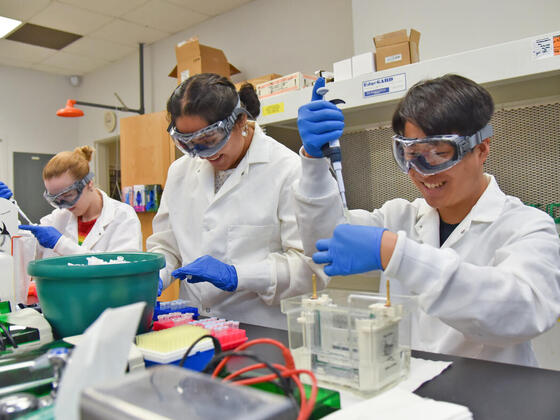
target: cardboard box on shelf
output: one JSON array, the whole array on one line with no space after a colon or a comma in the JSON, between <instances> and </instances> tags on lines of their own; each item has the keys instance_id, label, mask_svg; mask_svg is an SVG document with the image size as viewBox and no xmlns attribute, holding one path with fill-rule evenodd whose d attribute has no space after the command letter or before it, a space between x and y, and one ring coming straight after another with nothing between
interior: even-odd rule
<instances>
[{"instance_id":1,"label":"cardboard box on shelf","mask_svg":"<svg viewBox=\"0 0 560 420\"><path fill-rule=\"evenodd\" d=\"M197 36L188 40L178 43L175 48L177 64L169 74L169 77L177 78L178 84L193 75L203 73L215 73L229 78L230 76L241 72L237 68L228 62L224 53L222 50L200 44Z\"/></svg>"},{"instance_id":2,"label":"cardboard box on shelf","mask_svg":"<svg viewBox=\"0 0 560 420\"><path fill-rule=\"evenodd\" d=\"M249 79L248 80L237 83L234 84L236 88L237 92L239 90L243 84L248 83L252 84L255 88L259 84L272 80L283 77L281 74L271 73L273 74L269 74L255 78Z\"/></svg>"},{"instance_id":3,"label":"cardboard box on shelf","mask_svg":"<svg viewBox=\"0 0 560 420\"><path fill-rule=\"evenodd\" d=\"M413 29L410 30L410 36L405 29L397 31L380 35L374 37L374 44L376 48L375 58L376 68L377 71L417 62L419 61L419 47L420 32Z\"/></svg>"},{"instance_id":4,"label":"cardboard box on shelf","mask_svg":"<svg viewBox=\"0 0 560 420\"><path fill-rule=\"evenodd\" d=\"M300 72L291 74L257 85L256 89L258 97L262 99L271 96L287 92L301 89L305 87L312 86L318 76L306 75Z\"/></svg>"}]
</instances>

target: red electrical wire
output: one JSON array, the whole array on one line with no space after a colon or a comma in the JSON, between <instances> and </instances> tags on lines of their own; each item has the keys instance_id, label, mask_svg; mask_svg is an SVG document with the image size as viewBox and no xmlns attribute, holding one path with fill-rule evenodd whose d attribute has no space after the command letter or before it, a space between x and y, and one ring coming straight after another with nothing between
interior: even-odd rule
<instances>
[{"instance_id":1,"label":"red electrical wire","mask_svg":"<svg viewBox=\"0 0 560 420\"><path fill-rule=\"evenodd\" d=\"M279 341L268 338L261 338L248 341L242 344L234 349L236 351L240 351L248 348L254 345L259 344L270 344L278 347L281 351L286 364L286 368L295 369L295 364L292 356L290 350L286 347ZM216 377L218 372L226 365L229 360L231 356L228 356L221 360L217 366L212 376L212 377Z\"/></svg>"},{"instance_id":2,"label":"red electrical wire","mask_svg":"<svg viewBox=\"0 0 560 420\"><path fill-rule=\"evenodd\" d=\"M286 365L274 364L272 366L279 370L282 376L292 379L298 388L300 395L300 410L297 420L307 420L312 413L318 391L316 378L312 372L308 370L296 369L294 361L290 351L281 343L272 339L265 338L248 341L237 347L234 351L240 351L257 344L271 344L281 349ZM276 374L270 374L241 380L231 383L235 385L248 385L271 381L278 378ZM245 367L228 375L223 381L228 381L244 373L254 370L266 367L265 363L260 363ZM306 398L305 390L299 376L301 374L307 374L311 379L311 393L309 399ZM212 377L216 377L232 356L228 356L221 360L212 374Z\"/></svg>"},{"instance_id":3,"label":"red electrical wire","mask_svg":"<svg viewBox=\"0 0 560 420\"><path fill-rule=\"evenodd\" d=\"M288 377L294 381L298 387L300 394L300 413L297 420L303 419L307 419L312 413L317 394L317 385L316 380L312 372L305 370L289 370L281 365L273 364L274 367L282 371L282 377ZM232 383L235 385L249 385L271 381L278 377L274 374L241 380ZM298 375L302 373L308 374L312 380L312 391L308 401L306 399L305 395L305 390ZM253 365L254 369L262 368L264 364ZM236 372L229 376L237 376L237 372ZM247 366L246 371L251 370Z\"/></svg>"}]
</instances>

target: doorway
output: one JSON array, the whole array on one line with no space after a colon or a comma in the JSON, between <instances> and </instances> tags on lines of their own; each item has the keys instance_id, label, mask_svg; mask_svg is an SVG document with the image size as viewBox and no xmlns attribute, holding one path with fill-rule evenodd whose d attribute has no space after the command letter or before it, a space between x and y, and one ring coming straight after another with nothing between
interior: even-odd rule
<instances>
[{"instance_id":1,"label":"doorway","mask_svg":"<svg viewBox=\"0 0 560 420\"><path fill-rule=\"evenodd\" d=\"M23 212L30 218L33 223L38 223L42 217L52 212L53 209L42 196L45 189L42 176L43 168L55 154L50 154L13 152L14 196ZM27 223L26 221L19 219L23 223Z\"/></svg>"},{"instance_id":2,"label":"doorway","mask_svg":"<svg viewBox=\"0 0 560 420\"><path fill-rule=\"evenodd\" d=\"M97 186L106 193L109 197L122 202L121 189L120 149L120 136L114 136L105 139L101 139L94 142L95 156L95 177Z\"/></svg>"}]
</instances>

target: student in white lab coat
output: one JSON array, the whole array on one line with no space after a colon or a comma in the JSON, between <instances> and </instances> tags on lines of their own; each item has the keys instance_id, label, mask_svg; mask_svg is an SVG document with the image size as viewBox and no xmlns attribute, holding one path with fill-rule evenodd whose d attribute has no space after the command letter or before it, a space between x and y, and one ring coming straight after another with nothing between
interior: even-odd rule
<instances>
[{"instance_id":1,"label":"student in white lab coat","mask_svg":"<svg viewBox=\"0 0 560 420\"><path fill-rule=\"evenodd\" d=\"M94 252L142 251L142 235L139 219L131 206L111 198L104 192L94 187L93 176L89 164L93 151L90 146L83 146L71 151L60 152L49 161L43 170L43 177L45 188L44 197L56 210L40 219L40 225L20 225L20 229L29 230L37 239L39 243L36 253L36 258L42 258ZM0 183L0 194L11 197L12 193L5 184Z\"/></svg>"},{"instance_id":2,"label":"student in white lab coat","mask_svg":"<svg viewBox=\"0 0 560 420\"><path fill-rule=\"evenodd\" d=\"M343 207L334 179L328 174L328 162L322 157L321 146L342 134L344 125L342 112L327 101L320 101L315 90L325 82L316 83L313 100L299 109L298 126L304 144L300 153L303 167L301 180L295 187L299 226L306 253L313 254L314 262L326 264L324 271L329 275L344 275L384 269L384 278L391 278L391 292L416 296L420 308L413 324L412 346L416 349L525 365L537 365L530 340L553 326L560 313L560 243L553 220L544 212L524 205L518 198L503 194L493 176L484 173L483 166L489 154L492 129L489 124L494 108L492 98L486 90L472 81L456 75L448 75L415 84L400 103L392 117L394 158L425 198L410 202L403 199L390 200L374 212L350 210L348 224L344 224Z\"/></svg>"},{"instance_id":3,"label":"student in white lab coat","mask_svg":"<svg viewBox=\"0 0 560 420\"><path fill-rule=\"evenodd\" d=\"M247 117L256 118L260 111L260 104L253 87L246 83L238 94L230 80L215 74L199 74L191 77L178 86L168 100L167 108L170 120L168 131L178 147L185 155L171 165L158 212L153 222L153 235L147 239L147 250L165 254L167 265L160 273L165 288L174 278L182 279L180 296L201 308L202 313L266 326L286 328L285 316L280 312L279 301L283 298L311 291L311 260L303 255L294 212L292 185L300 173L300 162L296 154L264 133L258 125ZM319 288L325 284L319 278Z\"/></svg>"}]
</instances>

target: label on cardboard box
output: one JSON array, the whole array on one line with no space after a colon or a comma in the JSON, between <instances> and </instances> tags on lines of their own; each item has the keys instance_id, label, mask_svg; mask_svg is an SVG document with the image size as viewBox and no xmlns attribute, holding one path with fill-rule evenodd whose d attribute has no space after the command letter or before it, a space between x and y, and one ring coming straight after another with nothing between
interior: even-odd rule
<instances>
[{"instance_id":1,"label":"label on cardboard box","mask_svg":"<svg viewBox=\"0 0 560 420\"><path fill-rule=\"evenodd\" d=\"M402 54L397 54L393 55L385 57L385 62L386 64L395 62L400 61L404 58L403 57Z\"/></svg>"},{"instance_id":2,"label":"label on cardboard box","mask_svg":"<svg viewBox=\"0 0 560 420\"><path fill-rule=\"evenodd\" d=\"M188 69L181 71L181 75L180 73L181 79L181 83L186 80L190 77L190 70Z\"/></svg>"},{"instance_id":3,"label":"label on cardboard box","mask_svg":"<svg viewBox=\"0 0 560 420\"><path fill-rule=\"evenodd\" d=\"M380 95L393 93L406 90L406 73L401 73L380 78L369 80L362 82L362 87L363 97L366 98Z\"/></svg>"}]
</instances>

